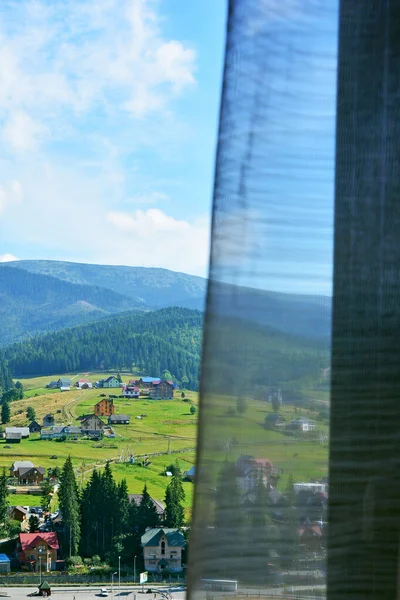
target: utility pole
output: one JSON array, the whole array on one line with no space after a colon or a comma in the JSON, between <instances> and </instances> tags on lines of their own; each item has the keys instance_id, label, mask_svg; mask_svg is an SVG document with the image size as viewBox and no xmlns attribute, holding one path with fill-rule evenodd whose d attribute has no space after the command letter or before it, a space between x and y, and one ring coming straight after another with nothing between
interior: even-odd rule
<instances>
[{"instance_id":1,"label":"utility pole","mask_svg":"<svg viewBox=\"0 0 400 600\"><path fill-rule=\"evenodd\" d=\"M134 559L134 583L136 583L136 560L137 556L135 554Z\"/></svg>"},{"instance_id":2,"label":"utility pole","mask_svg":"<svg viewBox=\"0 0 400 600\"><path fill-rule=\"evenodd\" d=\"M171 450L171 438L168 438L168 454L170 454Z\"/></svg>"},{"instance_id":3,"label":"utility pole","mask_svg":"<svg viewBox=\"0 0 400 600\"><path fill-rule=\"evenodd\" d=\"M119 561L119 596L121 596L121 556L118 557Z\"/></svg>"}]
</instances>

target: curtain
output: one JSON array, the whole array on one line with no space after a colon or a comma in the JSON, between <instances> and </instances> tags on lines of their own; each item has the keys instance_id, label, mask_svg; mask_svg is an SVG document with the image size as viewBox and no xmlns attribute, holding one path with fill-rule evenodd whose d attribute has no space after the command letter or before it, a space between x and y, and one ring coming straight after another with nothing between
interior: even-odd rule
<instances>
[{"instance_id":1,"label":"curtain","mask_svg":"<svg viewBox=\"0 0 400 600\"><path fill-rule=\"evenodd\" d=\"M239 595L273 594L278 585L292 596L326 595L330 598L397 598L397 506L399 367L399 174L398 127L400 60L400 2L392 0L325 0L229 0L225 60L215 172L210 272L204 335L194 507L189 544L188 589L191 598L233 593L237 581Z\"/></svg>"}]
</instances>

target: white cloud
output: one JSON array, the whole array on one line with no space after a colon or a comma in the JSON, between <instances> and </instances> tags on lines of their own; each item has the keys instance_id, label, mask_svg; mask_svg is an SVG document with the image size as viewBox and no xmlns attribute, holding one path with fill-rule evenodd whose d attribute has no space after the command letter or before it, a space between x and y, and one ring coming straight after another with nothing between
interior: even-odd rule
<instances>
[{"instance_id":1,"label":"white cloud","mask_svg":"<svg viewBox=\"0 0 400 600\"><path fill-rule=\"evenodd\" d=\"M108 219L109 223L120 233L119 242L123 246L133 250L143 266L159 266L192 273L204 275L206 271L208 261L210 224L208 217L199 218L191 222L184 220L178 220L157 208L151 208L146 210L136 210L131 213L119 212L109 212Z\"/></svg>"},{"instance_id":2,"label":"white cloud","mask_svg":"<svg viewBox=\"0 0 400 600\"><path fill-rule=\"evenodd\" d=\"M3 138L16 150L25 150L50 128L55 138L63 124L60 113L67 110L78 116L95 109L111 112L128 111L132 117L141 118L154 111L165 110L169 103L186 87L193 84L196 58L195 51L176 40L164 40L160 30L160 18L154 8L155 2L151 0L107 0L99 3L95 0L55 2L53 6L43 0L15 4L11 25L4 19L0 26L0 125L3 121Z\"/></svg>"},{"instance_id":3,"label":"white cloud","mask_svg":"<svg viewBox=\"0 0 400 600\"><path fill-rule=\"evenodd\" d=\"M46 132L46 128L36 122L27 114L23 111L17 110L10 113L8 120L7 120L3 129L3 138L5 142L9 144L13 151L25 151L32 150L36 147L41 136Z\"/></svg>"},{"instance_id":4,"label":"white cloud","mask_svg":"<svg viewBox=\"0 0 400 600\"><path fill-rule=\"evenodd\" d=\"M3 263L15 261L19 260L17 257L12 254L7 254L7 253L5 254L0 254L0 263Z\"/></svg>"},{"instance_id":5,"label":"white cloud","mask_svg":"<svg viewBox=\"0 0 400 600\"><path fill-rule=\"evenodd\" d=\"M22 187L20 181L16 180L12 180L2 185L0 183L0 216L8 207L18 204L22 201L23 196L23 192Z\"/></svg>"}]
</instances>

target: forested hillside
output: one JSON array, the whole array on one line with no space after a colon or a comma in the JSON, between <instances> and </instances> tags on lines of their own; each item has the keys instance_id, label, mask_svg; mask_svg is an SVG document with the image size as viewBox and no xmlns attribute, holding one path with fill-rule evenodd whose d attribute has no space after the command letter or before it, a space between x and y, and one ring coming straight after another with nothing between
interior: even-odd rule
<instances>
[{"instance_id":1,"label":"forested hillside","mask_svg":"<svg viewBox=\"0 0 400 600\"><path fill-rule=\"evenodd\" d=\"M99 321L94 323L36 337L21 343L14 344L3 351L3 355L8 361L13 376L34 374L39 375L98 369L119 369L135 367L146 374L161 376L164 370L168 370L179 384L183 382L188 389L197 389L198 385L203 316L201 312L182 308L169 308L140 315L134 314L123 315Z\"/></svg>"},{"instance_id":2,"label":"forested hillside","mask_svg":"<svg viewBox=\"0 0 400 600\"><path fill-rule=\"evenodd\" d=\"M165 269L123 266L99 265L43 260L26 260L7 263L10 268L22 269L33 273L47 275L71 283L90 286L97 286L131 298L149 309L154 309L169 306L181 306L203 310L207 283L206 279Z\"/></svg>"},{"instance_id":3,"label":"forested hillside","mask_svg":"<svg viewBox=\"0 0 400 600\"><path fill-rule=\"evenodd\" d=\"M177 383L194 390L198 389L203 320L203 313L175 307L147 313L120 315L97 322L33 338L22 343L12 345L3 351L3 358L7 361L14 377L33 374L38 375L96 370L119 370L136 368L145 375L161 376L165 370L169 371ZM321 370L329 366L330 358L324 343L288 335L268 327L256 325L245 319L221 318L210 334L213 351L213 378L204 385L210 385L218 393L241 393L229 388L233 367L241 374L243 389L251 382L252 389L259 388L261 392L275 386L280 386L289 391L293 383L300 380L314 382L319 379ZM252 361L246 362L248 355ZM292 389L299 388L298 383Z\"/></svg>"},{"instance_id":4,"label":"forested hillside","mask_svg":"<svg viewBox=\"0 0 400 600\"><path fill-rule=\"evenodd\" d=\"M30 335L60 329L103 318L109 315L136 309L143 309L142 303L100 287L75 284L45 275L40 275L2 265L0 269L0 346L26 337Z\"/></svg>"}]
</instances>

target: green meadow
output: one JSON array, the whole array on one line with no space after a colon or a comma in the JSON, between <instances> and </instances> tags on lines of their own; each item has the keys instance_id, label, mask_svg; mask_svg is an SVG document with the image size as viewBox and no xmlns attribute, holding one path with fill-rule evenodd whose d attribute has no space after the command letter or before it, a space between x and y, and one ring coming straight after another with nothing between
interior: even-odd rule
<instances>
[{"instance_id":1,"label":"green meadow","mask_svg":"<svg viewBox=\"0 0 400 600\"><path fill-rule=\"evenodd\" d=\"M113 426L115 438L104 437L101 441L86 440L42 441L37 433L18 444L8 444L0 438L0 467L8 468L15 459L31 459L38 467L61 467L68 456L72 457L79 483L84 485L95 468L102 468L107 460L113 461L113 470L116 480L127 479L129 493L140 493L146 483L152 496L162 501L169 478L165 476L166 467L178 459L182 471L189 470L195 461L198 414L198 393L185 391L185 402L177 391L174 400L156 401L145 399L114 399L116 413L130 415L130 424ZM279 432L266 430L264 426L265 417L273 410L268 402L247 399L245 414L238 416L231 398L220 396L207 400L208 421L207 426L208 439L216 439L209 461L218 466L226 457L235 461L241 454L250 454L257 458L267 458L279 469L280 477L278 487L283 490L290 474L296 482L317 479L327 474L328 453L326 437L328 433L326 423L317 419L317 432L311 436L303 435L289 436ZM26 407L34 406L39 423L47 412L53 412L57 424L79 424L78 418L93 411L94 404L100 400L100 394L118 394L119 390L108 389L72 390L68 392L46 390L45 385L58 376L20 378L30 397L11 403L11 425L26 425ZM283 404L280 412L287 421L302 416L318 419L318 412ZM186 509L192 505L193 484L185 481ZM69 374L74 381L81 378L97 381L103 374ZM17 496L19 504L37 503L35 496ZM150 464L146 467L140 465L146 455ZM135 375L122 374L126 382ZM196 413L191 415L190 405L196 406ZM17 497L13 496L13 504Z\"/></svg>"}]
</instances>

